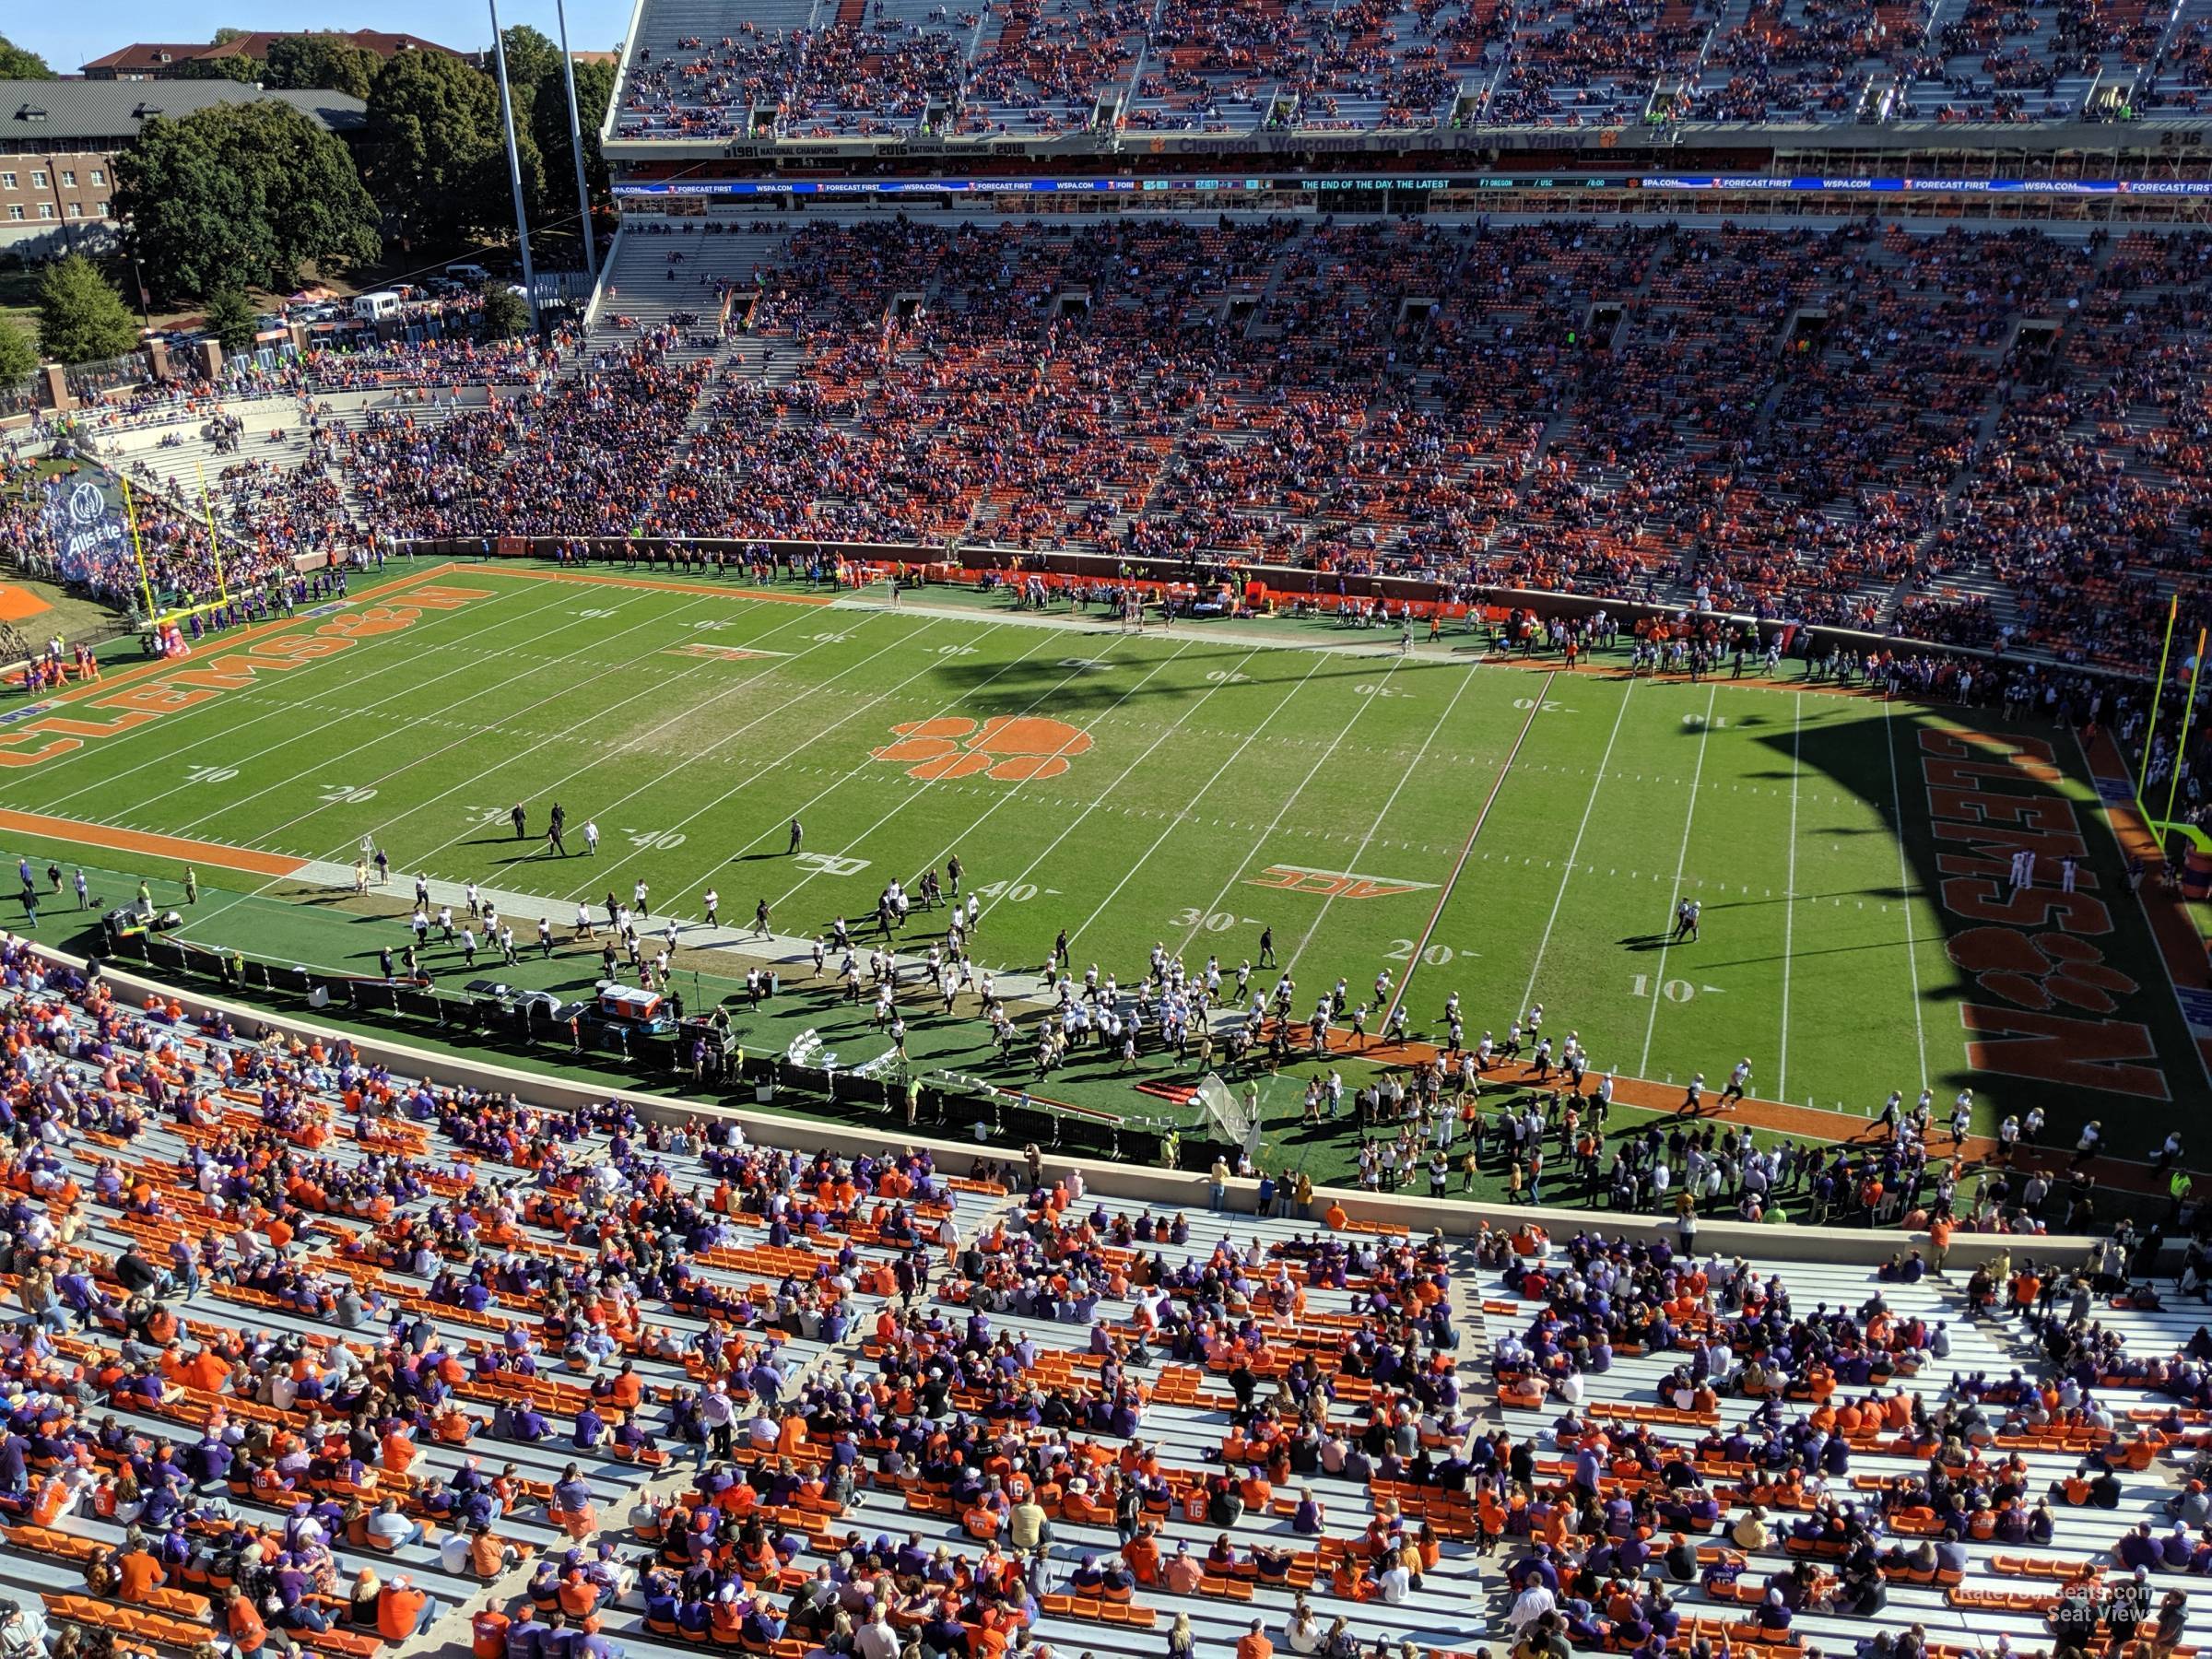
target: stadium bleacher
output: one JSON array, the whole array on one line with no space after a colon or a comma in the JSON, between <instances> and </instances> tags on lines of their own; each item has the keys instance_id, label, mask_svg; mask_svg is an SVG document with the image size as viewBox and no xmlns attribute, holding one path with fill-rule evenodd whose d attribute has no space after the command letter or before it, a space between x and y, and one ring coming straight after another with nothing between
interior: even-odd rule
<instances>
[{"instance_id":1,"label":"stadium bleacher","mask_svg":"<svg viewBox=\"0 0 2212 1659\"><path fill-rule=\"evenodd\" d=\"M1897 120L2010 124L2200 110L2212 75L2206 0L2125 0L2115 6L1949 0L1911 6L1866 0L1212 0L1164 7L1131 0L1032 0L965 11L925 0L768 0L735 27L717 0L657 0L646 9L612 123L618 138L677 142L726 138L1049 137L1098 126L1144 133L1398 131L1441 126L1469 112L1496 124L1576 126L1679 123L1842 124Z\"/></svg>"},{"instance_id":2,"label":"stadium bleacher","mask_svg":"<svg viewBox=\"0 0 2212 1659\"><path fill-rule=\"evenodd\" d=\"M198 467L222 474L234 530L270 547L341 545L347 535L582 535L615 525L675 535L976 544L1253 560L1350 578L1374 573L1650 598L2099 661L2132 648L2175 592L2194 616L2205 497L2205 338L2212 239L2200 231L1937 230L1862 220L1831 229L1392 221L1133 216L1076 225L999 217L917 213L702 229L629 225L616 250L588 340L568 339L489 406L453 410L442 362L375 398L340 358L301 367L287 388L312 400L296 418L265 399L235 411L250 429L239 455L209 461L204 410L119 416L93 441L195 497ZM594 451L590 432L620 429L619 453Z\"/></svg>"},{"instance_id":3,"label":"stadium bleacher","mask_svg":"<svg viewBox=\"0 0 2212 1659\"><path fill-rule=\"evenodd\" d=\"M535 1606L643 1658L703 1643L796 1659L818 1649L1152 1656L1184 1618L1197 1653L1228 1652L1254 1628L1297 1653L1461 1653L1506 1645L1547 1610L1572 1648L1658 1653L2059 1654L2094 1645L2058 1604L2093 1590L2121 1653L2186 1656L2212 1619L2184 1591L2212 1559L2202 1485L2184 1488L2212 1396L2201 1317L2156 1306L2124 1244L1958 1238L1942 1277L1913 1234L1879 1265L1818 1260L1817 1234L1772 1233L1773 1250L1676 1253L1671 1225L1529 1211L1457 1240L1327 1217L1231 1215L1085 1190L1072 1166L973 1180L914 1150L813 1154L798 1126L599 1106L562 1111L417 1080L330 1036L263 1034L98 984L0 938L0 1022L14 1058L9 1285L24 1322L0 1342L14 1417L0 1441L0 1590L158 1652L189 1651L210 1618L358 1659L407 1640L405 1578L448 1607L490 1608L477 1638L497 1644Z\"/></svg>"}]
</instances>

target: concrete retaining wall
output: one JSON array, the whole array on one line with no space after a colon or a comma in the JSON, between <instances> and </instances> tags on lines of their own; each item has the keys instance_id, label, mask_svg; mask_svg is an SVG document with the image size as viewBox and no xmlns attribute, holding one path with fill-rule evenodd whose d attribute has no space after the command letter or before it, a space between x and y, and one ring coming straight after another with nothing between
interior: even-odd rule
<instances>
[{"instance_id":1,"label":"concrete retaining wall","mask_svg":"<svg viewBox=\"0 0 2212 1659\"><path fill-rule=\"evenodd\" d=\"M880 1129L862 1129L798 1115L759 1112L574 1081L287 1018L136 974L102 960L100 972L124 995L137 1003L157 993L196 1018L218 1013L241 1030L263 1027L349 1041L360 1054L406 1076L516 1095L560 1110L617 1099L629 1105L641 1119L666 1123L722 1118L743 1123L748 1136L766 1144L800 1145L849 1156L879 1152L888 1143L926 1148L950 1173L962 1173L976 1158L1018 1156L1018 1144L937 1139L905 1133L888 1118ZM1317 1186L1316 1209L1334 1197L1352 1219L1394 1223L1418 1233L1474 1234L1482 1221L1509 1230L1532 1220L1558 1239L1586 1229L1611 1236L1677 1241L1670 1218L1610 1211L1507 1206ZM1926 1248L1927 1235L1899 1230L1753 1225L1714 1219L1699 1223L1696 1249L1759 1260L1798 1260L1874 1265L1910 1247ZM1103 1198L1196 1210L1206 1207L1208 1181L1204 1172L1154 1170L1100 1160L1047 1156L1043 1163L1047 1181L1078 1171L1090 1192ZM2006 1250L2077 1260L2095 1242L2088 1237L2018 1237L1959 1232L1952 1240L1951 1263L1970 1268ZM1250 1211L1258 1183L1241 1179L1230 1182L1230 1206ZM41 957L82 970L86 960L32 941Z\"/></svg>"}]
</instances>

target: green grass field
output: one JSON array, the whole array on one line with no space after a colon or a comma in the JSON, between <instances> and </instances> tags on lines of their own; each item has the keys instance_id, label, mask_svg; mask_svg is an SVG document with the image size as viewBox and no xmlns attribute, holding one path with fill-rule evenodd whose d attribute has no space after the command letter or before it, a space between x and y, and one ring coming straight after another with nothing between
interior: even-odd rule
<instances>
[{"instance_id":1,"label":"green grass field","mask_svg":"<svg viewBox=\"0 0 2212 1659\"><path fill-rule=\"evenodd\" d=\"M329 642L326 654L239 636L42 713L0 705L6 852L94 867L110 898L140 877L173 884L182 866L158 844L87 843L19 814L347 864L369 836L392 858L394 887L368 902L278 876L205 866L186 936L367 973L379 946L403 943L404 879L418 870L543 899L566 936L575 903L649 881L653 913L693 917L714 888L727 925L765 898L784 934L866 917L881 887L958 855L984 904L975 954L987 964L1034 971L1064 928L1075 960L1137 980L1153 945L1234 970L1269 925L1301 1014L1339 976L1359 1003L1387 969L1417 1030L1439 1036L1445 995L1460 993L1471 1039L1541 1000L1550 1033L1579 1032L1599 1068L1673 1085L1752 1059L1755 1096L1865 1115L1890 1090L1976 1088L1979 1127L2041 1103L2056 1135L2100 1116L2115 1153L2137 1157L2206 1077L2075 739L2047 727L1787 685L1628 681L1617 659L1574 673L1484 661L1468 635L1400 657L1394 639L1262 624L1121 635L1100 621L1049 627L974 595L933 594L897 611L874 594L827 606L727 591L556 580L552 571L467 567L269 635ZM806 990L778 1006L767 1032L817 1027L855 1064L883 1050L862 1018ZM1040 1090L1115 1111L1147 1110L1130 1077L1088 1055ZM922 1016L912 1046L924 1064L986 1070L982 1023ZM556 799L568 808L571 857L512 840L505 813L525 802L534 832ZM599 959L582 949L503 973L518 982L588 986ZM2038 893L2006 900L2007 835L2042 848ZM743 977L744 959L724 950L678 958L708 982ZM1677 898L1704 905L1697 943L1666 939ZM2048 893L2068 845L2084 853L2077 895ZM1296 1116L1299 1079L1268 1084L1269 1116ZM901 945L918 951L940 925L919 911ZM792 817L806 827L807 860L783 855ZM575 831L590 818L605 831L595 861ZM1142 1076L1187 1081L1167 1055Z\"/></svg>"}]
</instances>

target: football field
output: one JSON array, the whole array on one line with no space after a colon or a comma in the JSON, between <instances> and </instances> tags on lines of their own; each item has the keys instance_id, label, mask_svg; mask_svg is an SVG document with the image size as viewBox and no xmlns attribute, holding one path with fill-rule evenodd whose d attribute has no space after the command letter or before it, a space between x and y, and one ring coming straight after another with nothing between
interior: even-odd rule
<instances>
[{"instance_id":1,"label":"football field","mask_svg":"<svg viewBox=\"0 0 2212 1659\"><path fill-rule=\"evenodd\" d=\"M112 902L141 877L169 903L188 862L202 886L185 936L358 973L399 944L413 876L474 881L541 905L567 940L575 907L649 883L651 914L696 920L713 889L726 927L767 902L777 933L809 936L843 916L859 931L885 884L959 859L982 906L973 953L987 966L1034 973L1065 929L1073 960L1136 982L1154 946L1233 972L1269 929L1301 1018L1340 977L1376 1033L1400 1000L1415 1032L1441 1040L1444 998L1460 994L1471 1041L1542 1002L1547 1033L1578 1032L1598 1069L1672 1086L1751 1060L1755 1097L1864 1117L1890 1091L1976 1089L1978 1128L2040 1103L2058 1135L2101 1117L2113 1152L2139 1157L2207 1077L2082 750L2072 733L1810 685L1627 679L1622 657L1576 670L1486 659L1472 634L1399 654L1394 637L1272 623L1118 633L1111 623L935 592L907 602L474 564L409 571L326 613L223 637L178 662L112 667L105 681L0 713L0 848L100 871ZM1111 1110L1139 1110L1134 1082L1188 1078L1166 1055L1133 1076L1089 1053L1053 1077L1051 1092ZM914 1017L925 1062L986 1071L985 1028L968 1012ZM393 885L365 900L288 874L301 859L351 865L366 838L390 857ZM866 1021L803 989L791 1011L867 1059ZM516 982L587 987L600 967L593 947L502 972ZM2007 864L2021 846L2040 853L2036 887L2011 892ZM551 804L567 808L569 856L552 853L541 832ZM1297 1078L1269 1083L1268 1116L1296 1115ZM900 947L919 952L943 925L917 910ZM1695 942L1669 936L1681 900L1703 907ZM712 951L722 979L744 975L742 947Z\"/></svg>"}]
</instances>

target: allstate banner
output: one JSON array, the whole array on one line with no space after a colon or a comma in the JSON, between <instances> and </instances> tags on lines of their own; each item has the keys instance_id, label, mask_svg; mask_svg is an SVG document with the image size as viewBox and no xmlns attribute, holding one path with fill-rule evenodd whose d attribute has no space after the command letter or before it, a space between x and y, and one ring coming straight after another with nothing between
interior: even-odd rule
<instances>
[{"instance_id":1,"label":"allstate banner","mask_svg":"<svg viewBox=\"0 0 2212 1659\"><path fill-rule=\"evenodd\" d=\"M56 550L58 565L64 581L84 581L125 553L128 544L127 531L106 490L98 483L81 477L70 484L59 479L48 481L41 515Z\"/></svg>"}]
</instances>

